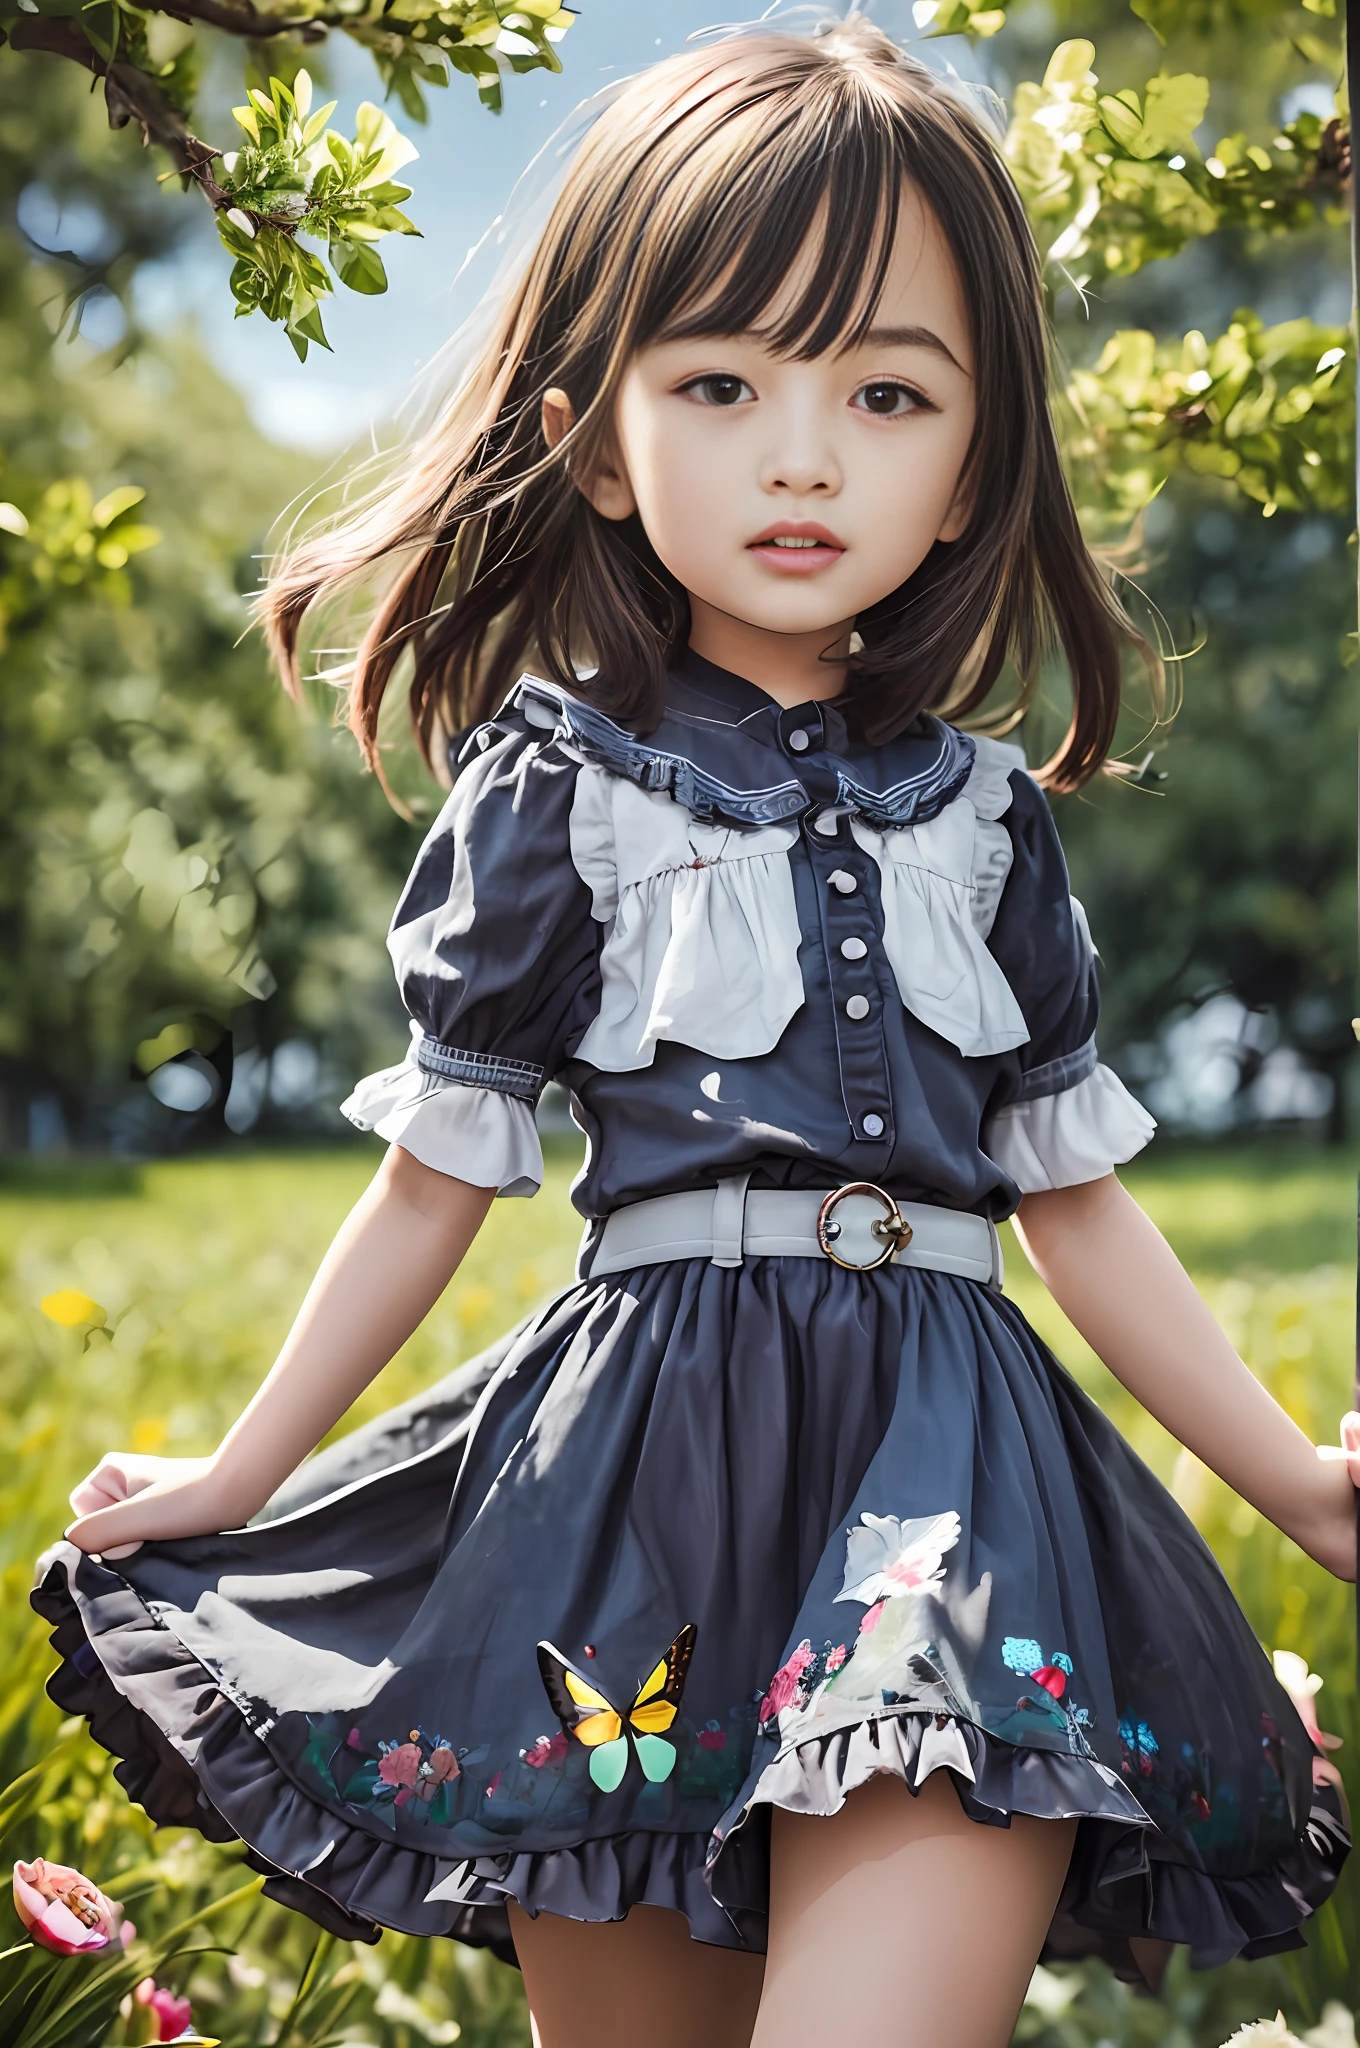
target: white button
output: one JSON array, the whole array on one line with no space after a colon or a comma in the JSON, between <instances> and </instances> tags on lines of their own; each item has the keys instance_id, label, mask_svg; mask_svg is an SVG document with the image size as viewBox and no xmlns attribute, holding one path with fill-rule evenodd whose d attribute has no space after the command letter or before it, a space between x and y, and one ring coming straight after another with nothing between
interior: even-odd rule
<instances>
[{"instance_id":1,"label":"white button","mask_svg":"<svg viewBox=\"0 0 1360 2048\"><path fill-rule=\"evenodd\" d=\"M847 895L855 892L858 886L856 877L847 871L838 869L832 872L828 879L832 887L839 893Z\"/></svg>"},{"instance_id":2,"label":"white button","mask_svg":"<svg viewBox=\"0 0 1360 2048\"><path fill-rule=\"evenodd\" d=\"M787 744L791 750L797 753L805 752L810 747L810 740L807 732L801 729L793 731L789 736Z\"/></svg>"},{"instance_id":3,"label":"white button","mask_svg":"<svg viewBox=\"0 0 1360 2048\"><path fill-rule=\"evenodd\" d=\"M868 1113L862 1120L862 1130L864 1135L871 1138L878 1138L884 1133L884 1119L876 1113Z\"/></svg>"},{"instance_id":4,"label":"white button","mask_svg":"<svg viewBox=\"0 0 1360 2048\"><path fill-rule=\"evenodd\" d=\"M853 995L845 1002L845 1014L854 1021L861 1021L869 1015L870 1007L869 1001L863 995Z\"/></svg>"},{"instance_id":5,"label":"white button","mask_svg":"<svg viewBox=\"0 0 1360 2048\"><path fill-rule=\"evenodd\" d=\"M835 813L828 811L819 815L814 822L814 829L820 834L827 837L835 837L838 829L838 821Z\"/></svg>"},{"instance_id":6,"label":"white button","mask_svg":"<svg viewBox=\"0 0 1360 2048\"><path fill-rule=\"evenodd\" d=\"M852 961L858 961L864 959L868 950L864 940L851 936L841 942L840 951L843 958Z\"/></svg>"}]
</instances>

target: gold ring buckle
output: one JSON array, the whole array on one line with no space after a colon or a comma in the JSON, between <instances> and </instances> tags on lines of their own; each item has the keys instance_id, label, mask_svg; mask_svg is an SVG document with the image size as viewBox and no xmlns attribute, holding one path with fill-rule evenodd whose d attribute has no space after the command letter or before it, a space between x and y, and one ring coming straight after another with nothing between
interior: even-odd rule
<instances>
[{"instance_id":1,"label":"gold ring buckle","mask_svg":"<svg viewBox=\"0 0 1360 2048\"><path fill-rule=\"evenodd\" d=\"M912 1226L900 1211L894 1198L875 1184L856 1181L833 1191L821 1203L816 1226L817 1239L822 1252L837 1265L852 1271L871 1271L885 1264L910 1243L913 1235Z\"/></svg>"}]
</instances>

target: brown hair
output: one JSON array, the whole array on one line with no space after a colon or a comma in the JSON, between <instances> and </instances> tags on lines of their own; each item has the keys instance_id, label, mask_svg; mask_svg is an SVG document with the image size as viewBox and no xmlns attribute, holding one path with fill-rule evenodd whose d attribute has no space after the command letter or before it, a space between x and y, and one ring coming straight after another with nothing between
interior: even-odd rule
<instances>
[{"instance_id":1,"label":"brown hair","mask_svg":"<svg viewBox=\"0 0 1360 2048\"><path fill-rule=\"evenodd\" d=\"M894 736L925 709L976 712L1011 659L1027 702L1045 653L1061 646L1070 675L1074 711L1066 738L1041 775L1057 791L1080 787L1110 753L1120 701L1121 642L1145 647L1083 539L1061 464L1048 402L1046 325L1039 257L1017 191L987 127L880 31L856 17L815 38L750 32L659 64L624 86L585 136L529 263L471 371L440 419L357 509L280 560L259 603L268 638L287 688L299 691L298 637L307 610L388 563L395 567L349 670L349 723L379 774L378 717L394 667L411 650L410 719L427 762L436 741L488 716L523 669L531 666L643 732L661 717L667 666L687 641L687 595L656 557L638 520L605 521L572 484L606 448L618 386L635 351L662 335L742 333L760 324L803 250L810 257L807 286L767 333L773 346L803 360L860 339L869 329L891 255L904 185L910 182L938 217L961 278L973 325L977 417L962 484L973 512L960 539L937 543L905 584L860 616L849 682L858 723L871 743ZM570 394L577 423L554 451L543 440L540 402L554 385Z\"/></svg>"}]
</instances>

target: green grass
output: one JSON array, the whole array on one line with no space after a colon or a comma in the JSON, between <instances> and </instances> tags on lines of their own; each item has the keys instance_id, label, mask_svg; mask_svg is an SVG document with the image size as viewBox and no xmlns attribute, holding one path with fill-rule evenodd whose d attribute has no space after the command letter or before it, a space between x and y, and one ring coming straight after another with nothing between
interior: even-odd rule
<instances>
[{"instance_id":1,"label":"green grass","mask_svg":"<svg viewBox=\"0 0 1360 2048\"><path fill-rule=\"evenodd\" d=\"M10 1856L42 1854L78 1864L116 1894L127 1891L140 1931L153 1942L231 1892L247 1876L231 1853L151 1826L122 1796L101 1753L58 1717L39 1689L50 1660L26 1604L33 1557L63 1526L66 1491L108 1447L191 1454L210 1448L267 1369L327 1241L375 1168L378 1149L359 1146L308 1153L248 1152L138 1166L74 1164L0 1172L0 1633L6 1678L0 1701L0 1784L39 1765L23 1794L0 1807L0 1832ZM1258 1373L1310 1433L1330 1437L1349 1396L1353 1341L1354 1183L1347 1158L1296 1148L1169 1152L1126 1176ZM281 2048L311 2048L340 2037L399 2048L452 2039L516 2048L528 2038L514 1973L450 1945L387 1937L375 1952L315 1941L315 1930L250 1893L177 1944L225 1950L164 1964L162 1980L193 1992L197 2022L235 2048L281 2039ZM1045 1296L1010 1241L1007 1286L1048 1341L1176 1492L1210 1537L1262 1641L1302 1651L1325 1676L1323 1724L1356 1733L1352 1597L1186 1457L1104 1372ZM1134 2000L1094 1969L1040 1984L1016 2037L1042 2048L1215 2048L1241 2019L1283 2004L1298 2025L1315 2025L1328 1998L1356 1997L1360 1978L1360 1879L1351 1878L1318 1924L1305 1959L1194 1979L1176 1969L1162 2001ZM502 1201L437 1310L352 1411L344 1427L402 1400L478 1350L570 1276L579 1226L567 1194L576 1153L566 1145L552 1152L547 1186L535 1202ZM23 1958L0 1965L0 2048L29 2042L29 1992L82 1968ZM129 2041L112 1984L52 2039L55 2044ZM65 1330L42 1315L40 1300L66 1287L88 1293L107 1314L103 1330ZM16 1968L31 1978L7 1999Z\"/></svg>"}]
</instances>

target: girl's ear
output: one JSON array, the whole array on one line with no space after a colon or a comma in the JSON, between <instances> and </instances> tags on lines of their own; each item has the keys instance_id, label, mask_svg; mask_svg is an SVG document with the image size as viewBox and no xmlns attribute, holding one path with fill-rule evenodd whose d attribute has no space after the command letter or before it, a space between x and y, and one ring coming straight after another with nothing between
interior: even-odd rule
<instances>
[{"instance_id":1,"label":"girl's ear","mask_svg":"<svg viewBox=\"0 0 1360 2048\"><path fill-rule=\"evenodd\" d=\"M612 447L587 478L575 474L572 481L602 517L615 521L629 518L636 510L636 498L620 458ZM574 409L567 393L559 387L551 387L543 395L541 413L543 433L550 450L554 450L571 431L575 423Z\"/></svg>"},{"instance_id":2,"label":"girl's ear","mask_svg":"<svg viewBox=\"0 0 1360 2048\"><path fill-rule=\"evenodd\" d=\"M974 509L970 495L965 492L961 484L947 511L937 537L940 541L951 542L961 538L970 523Z\"/></svg>"}]
</instances>

